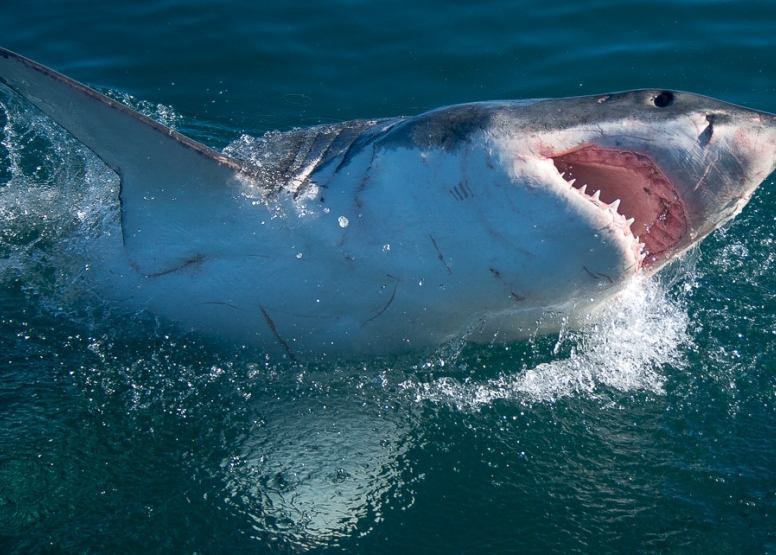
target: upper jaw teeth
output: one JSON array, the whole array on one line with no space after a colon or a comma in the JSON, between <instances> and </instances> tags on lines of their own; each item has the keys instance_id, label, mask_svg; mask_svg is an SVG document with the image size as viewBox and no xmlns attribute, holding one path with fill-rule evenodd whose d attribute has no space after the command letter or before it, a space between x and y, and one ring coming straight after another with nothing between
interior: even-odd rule
<instances>
[{"instance_id":1,"label":"upper jaw teeth","mask_svg":"<svg viewBox=\"0 0 776 555\"><path fill-rule=\"evenodd\" d=\"M616 199L607 205L600 199L601 191L597 190L591 195L586 194L587 184L583 184L580 188L573 187L576 180L577 179L573 179L568 182L575 190L581 194L590 198L598 203L608 207L614 212L619 213L619 208L621 203L621 199ZM632 223L633 219L632 218L627 221Z\"/></svg>"}]
</instances>

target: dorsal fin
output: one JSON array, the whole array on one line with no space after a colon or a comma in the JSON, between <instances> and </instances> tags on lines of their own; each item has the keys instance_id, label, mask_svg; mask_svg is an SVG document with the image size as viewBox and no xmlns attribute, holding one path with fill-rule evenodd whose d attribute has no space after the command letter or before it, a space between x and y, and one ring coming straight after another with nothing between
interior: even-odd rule
<instances>
[{"instance_id":1,"label":"dorsal fin","mask_svg":"<svg viewBox=\"0 0 776 555\"><path fill-rule=\"evenodd\" d=\"M163 273L210 255L228 256L235 238L213 232L216 228L222 230L235 210L241 207L238 174L250 169L243 163L215 151L63 75L7 50L0 49L0 80L50 117L91 150L120 176L124 243L131 262L140 272L151 275Z\"/></svg>"}]
</instances>

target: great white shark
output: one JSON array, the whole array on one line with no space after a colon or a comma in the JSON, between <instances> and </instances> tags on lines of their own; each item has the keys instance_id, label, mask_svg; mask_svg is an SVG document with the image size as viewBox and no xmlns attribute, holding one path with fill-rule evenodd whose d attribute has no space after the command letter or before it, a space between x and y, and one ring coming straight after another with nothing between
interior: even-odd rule
<instances>
[{"instance_id":1,"label":"great white shark","mask_svg":"<svg viewBox=\"0 0 776 555\"><path fill-rule=\"evenodd\" d=\"M0 48L0 80L58 123L120 175L121 242L96 248L92 284L107 299L148 310L193 329L299 360L398 352L436 345L456 337L479 342L510 341L579 321L622 290L636 274L652 274L739 213L759 185L776 167L776 116L685 92L644 90L570 98L481 102L445 107L411 117L354 121L247 138L219 153L83 85L15 53Z\"/></svg>"}]
</instances>

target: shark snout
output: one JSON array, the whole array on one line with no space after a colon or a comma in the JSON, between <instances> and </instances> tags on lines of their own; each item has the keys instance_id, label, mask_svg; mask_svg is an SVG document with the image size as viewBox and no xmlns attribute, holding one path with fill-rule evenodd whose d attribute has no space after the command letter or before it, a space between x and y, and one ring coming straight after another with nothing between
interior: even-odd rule
<instances>
[{"instance_id":1,"label":"shark snout","mask_svg":"<svg viewBox=\"0 0 776 555\"><path fill-rule=\"evenodd\" d=\"M691 231L687 248L730 220L740 213L764 180L776 170L776 115L728 105L703 113L706 124L697 135L697 149L687 149L680 155L675 157L667 171L676 176L674 180L687 208Z\"/></svg>"}]
</instances>

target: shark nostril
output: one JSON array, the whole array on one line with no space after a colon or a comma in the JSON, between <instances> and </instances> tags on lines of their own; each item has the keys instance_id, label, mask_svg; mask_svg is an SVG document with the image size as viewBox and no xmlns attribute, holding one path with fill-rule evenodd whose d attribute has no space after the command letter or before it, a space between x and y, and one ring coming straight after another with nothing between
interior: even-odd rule
<instances>
[{"instance_id":1,"label":"shark nostril","mask_svg":"<svg viewBox=\"0 0 776 555\"><path fill-rule=\"evenodd\" d=\"M711 141L713 134L713 126L715 117L712 113L706 116L708 124L698 137L699 143L701 147L706 147Z\"/></svg>"}]
</instances>

